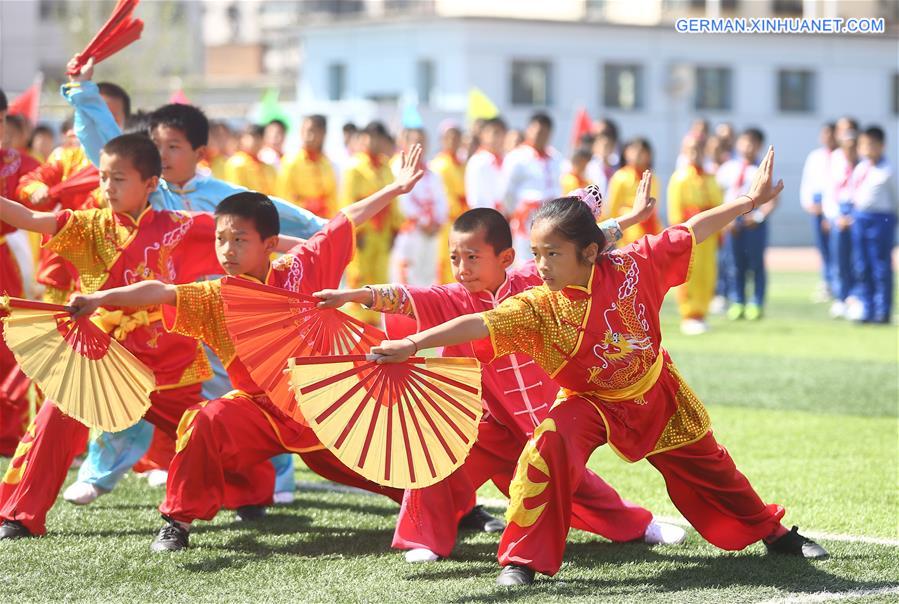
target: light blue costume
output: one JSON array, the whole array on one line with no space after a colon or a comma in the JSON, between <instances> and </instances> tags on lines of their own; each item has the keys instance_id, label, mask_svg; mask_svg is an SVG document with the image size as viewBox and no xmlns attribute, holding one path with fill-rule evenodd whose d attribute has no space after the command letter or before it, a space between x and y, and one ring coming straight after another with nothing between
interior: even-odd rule
<instances>
[{"instance_id":1,"label":"light blue costume","mask_svg":"<svg viewBox=\"0 0 899 604\"><path fill-rule=\"evenodd\" d=\"M79 470L78 481L93 484L106 491L111 490L131 467L142 457L149 447L154 427L143 419L135 425L118 433L104 433L90 442L87 458ZM97 85L91 81L63 85L61 91L63 97L75 109L74 128L77 136L91 162L99 167L100 151L106 142L122 133L99 93ZM150 204L154 209L199 211L212 212L224 198L247 189L198 173L180 188L160 178L159 187L150 196ZM282 199L271 197L279 214L281 232L294 237L309 238L324 225L327 221ZM207 346L206 350L215 376L203 384L202 394L205 399L217 399L232 389L228 376L220 361ZM293 458L290 453L271 458L276 472L275 493L295 490Z\"/></svg>"}]
</instances>

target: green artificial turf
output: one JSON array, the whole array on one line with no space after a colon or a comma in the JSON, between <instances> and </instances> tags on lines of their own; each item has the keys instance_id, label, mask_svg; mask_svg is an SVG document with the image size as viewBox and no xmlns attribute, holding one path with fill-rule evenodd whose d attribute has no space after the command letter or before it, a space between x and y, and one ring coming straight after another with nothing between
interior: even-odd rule
<instances>
[{"instance_id":1,"label":"green artificial turf","mask_svg":"<svg viewBox=\"0 0 899 604\"><path fill-rule=\"evenodd\" d=\"M777 273L772 276L766 319L757 323L711 318L711 332L698 338L681 336L672 304L664 310L665 344L687 380L709 407L716 436L726 446L762 497L787 507L786 522L817 534L833 556L823 563L767 556L759 543L737 553L719 551L690 530L684 545L650 548L640 544L619 545L573 530L562 571L554 578L541 577L533 587L513 590L495 587L497 535L463 533L452 559L429 565L409 565L389 547L397 506L388 500L366 495L319 490L316 477L302 466L297 472L302 485L294 505L272 509L267 519L253 525L236 523L231 512L223 512L211 523L198 523L191 536L192 549L175 555L150 555L148 545L161 522L154 508L162 494L131 474L117 490L84 509L60 501L48 515L49 534L46 538L0 543L0 603L52 601L90 602L416 602L549 601L694 602L841 601L890 602L899 599L897 399L897 333L895 327L863 327L828 319L826 306L808 303L816 278L806 273ZM626 464L605 447L595 454L589 464L626 497L665 517L680 518L666 496L662 479L648 463ZM501 514L501 495L489 484L479 493L493 512Z\"/></svg>"}]
</instances>

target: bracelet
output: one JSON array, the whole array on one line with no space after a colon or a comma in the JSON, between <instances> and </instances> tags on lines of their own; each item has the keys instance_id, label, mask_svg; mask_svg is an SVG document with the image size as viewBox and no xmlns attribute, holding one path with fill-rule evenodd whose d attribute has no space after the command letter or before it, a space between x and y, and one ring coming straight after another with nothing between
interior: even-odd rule
<instances>
[{"instance_id":1,"label":"bracelet","mask_svg":"<svg viewBox=\"0 0 899 604\"><path fill-rule=\"evenodd\" d=\"M750 200L751 204L751 209L746 211L741 215L745 215L756 210L755 200L750 196L746 194L742 195L741 195L736 199L740 199L741 197L745 197Z\"/></svg>"},{"instance_id":2,"label":"bracelet","mask_svg":"<svg viewBox=\"0 0 899 604\"><path fill-rule=\"evenodd\" d=\"M419 350L418 344L408 336L403 338L403 339L408 341L413 344L415 348L414 352L411 354L416 354Z\"/></svg>"}]
</instances>

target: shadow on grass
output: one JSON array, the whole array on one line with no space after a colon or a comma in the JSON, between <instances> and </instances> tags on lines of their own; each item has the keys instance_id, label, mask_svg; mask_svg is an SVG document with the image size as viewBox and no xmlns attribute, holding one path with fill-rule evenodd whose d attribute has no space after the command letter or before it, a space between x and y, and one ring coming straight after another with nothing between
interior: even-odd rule
<instances>
[{"instance_id":1,"label":"shadow on grass","mask_svg":"<svg viewBox=\"0 0 899 604\"><path fill-rule=\"evenodd\" d=\"M542 576L529 588L501 588L493 585L493 580L500 570L495 561L485 570L466 568L416 573L406 578L415 580L438 579L458 579L480 575L490 582L481 595L469 595L457 602L477 602L510 601L546 597L606 596L636 597L648 590L657 595L725 587L772 588L791 593L813 593L823 591L869 590L896 586L896 581L857 581L833 574L829 569L827 561L812 561L790 557L746 554L714 556L670 553L656 550L642 544L574 543L567 546L566 559L575 560L578 566L565 568L554 578ZM594 567L641 564L665 566L660 571L619 578L582 578L577 576L584 569ZM853 560L857 563L869 560L875 565L880 556L877 551L866 555L851 554L839 557L839 561Z\"/></svg>"}]
</instances>

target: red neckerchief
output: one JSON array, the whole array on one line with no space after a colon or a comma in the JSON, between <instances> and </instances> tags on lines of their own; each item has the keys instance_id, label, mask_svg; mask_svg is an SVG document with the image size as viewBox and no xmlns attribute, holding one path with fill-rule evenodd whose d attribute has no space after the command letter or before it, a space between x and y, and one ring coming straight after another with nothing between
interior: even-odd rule
<instances>
[{"instance_id":1,"label":"red neckerchief","mask_svg":"<svg viewBox=\"0 0 899 604\"><path fill-rule=\"evenodd\" d=\"M494 165L499 169L502 165L503 158L499 155L482 146L478 150L492 156Z\"/></svg>"},{"instance_id":2,"label":"red neckerchief","mask_svg":"<svg viewBox=\"0 0 899 604\"><path fill-rule=\"evenodd\" d=\"M373 154L369 152L364 152L368 158L373 167L377 169L381 167L381 159L379 155Z\"/></svg>"},{"instance_id":3,"label":"red neckerchief","mask_svg":"<svg viewBox=\"0 0 899 604\"><path fill-rule=\"evenodd\" d=\"M546 160L550 158L550 155L545 151L547 150L542 151L538 150L535 146L527 142L522 143L531 148L537 156L541 159Z\"/></svg>"},{"instance_id":4,"label":"red neckerchief","mask_svg":"<svg viewBox=\"0 0 899 604\"><path fill-rule=\"evenodd\" d=\"M308 160L314 163L318 162L321 156L321 152L313 149L309 149L304 147L303 150Z\"/></svg>"}]
</instances>

